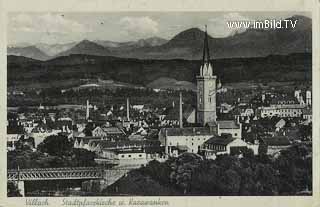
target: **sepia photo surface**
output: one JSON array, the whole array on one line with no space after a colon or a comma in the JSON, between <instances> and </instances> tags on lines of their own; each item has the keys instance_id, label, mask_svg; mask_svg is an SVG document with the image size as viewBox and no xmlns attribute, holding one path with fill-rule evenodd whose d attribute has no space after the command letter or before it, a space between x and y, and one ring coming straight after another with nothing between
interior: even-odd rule
<instances>
[{"instance_id":1,"label":"sepia photo surface","mask_svg":"<svg viewBox=\"0 0 320 207\"><path fill-rule=\"evenodd\" d=\"M276 11L209 11L205 9L194 11L140 11L10 11L5 14L6 26L6 79L5 140L3 147L5 158L6 179L2 183L6 201L22 200L22 205L33 206L51 206L55 198L60 206L172 206L171 200L179 199L181 206L189 206L188 201L201 201L219 198L219 202L229 202L233 199L272 199L269 205L278 206L276 199L293 198L318 202L319 178L315 178L319 164L319 147L314 146L318 135L315 102L317 95L315 88L315 68L314 51L319 51L314 34L320 30L313 24L319 24L318 15L311 11L288 10Z\"/></svg>"}]
</instances>

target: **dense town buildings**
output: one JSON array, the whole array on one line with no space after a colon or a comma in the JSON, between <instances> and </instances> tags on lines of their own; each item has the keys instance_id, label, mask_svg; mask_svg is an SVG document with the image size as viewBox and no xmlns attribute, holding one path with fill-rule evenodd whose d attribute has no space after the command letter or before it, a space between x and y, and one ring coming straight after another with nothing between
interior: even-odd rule
<instances>
[{"instance_id":1,"label":"dense town buildings","mask_svg":"<svg viewBox=\"0 0 320 207\"><path fill-rule=\"evenodd\" d=\"M111 162L126 164L135 163L144 164L153 159L161 160L187 152L199 154L208 159L214 159L221 154L241 154L245 148L253 149L255 155L261 152L257 148L265 148L264 152L271 155L291 145L295 139L303 140L311 136L300 136L299 131L304 127L310 127L312 123L312 97L311 90L307 88L290 91L277 92L270 90L249 91L223 88L220 79L217 75L211 62L207 33L205 33L202 61L196 79L197 83L196 98L196 103L188 104L183 103L183 92L180 93L178 104L173 101L171 106L163 108L158 108L147 103L135 105L129 98L125 97L122 105L99 106L92 104L87 100L84 105L74 105L46 106L32 107L26 111L13 110L8 112L7 151L15 150L17 142L24 142L30 145L30 139L34 140L31 144L34 150L47 137L53 135L63 135L74 142L74 147L88 150L96 153L98 163Z\"/></svg>"}]
</instances>

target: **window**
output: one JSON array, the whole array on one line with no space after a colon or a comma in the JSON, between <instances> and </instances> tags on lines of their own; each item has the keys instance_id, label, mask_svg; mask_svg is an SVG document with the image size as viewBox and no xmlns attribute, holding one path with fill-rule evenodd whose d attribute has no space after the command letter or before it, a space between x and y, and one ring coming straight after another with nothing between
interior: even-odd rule
<instances>
[{"instance_id":1,"label":"window","mask_svg":"<svg viewBox=\"0 0 320 207\"><path fill-rule=\"evenodd\" d=\"M192 144L193 146L193 143Z\"/></svg>"},{"instance_id":2,"label":"window","mask_svg":"<svg viewBox=\"0 0 320 207\"><path fill-rule=\"evenodd\" d=\"M234 136L237 136L237 133L235 133Z\"/></svg>"},{"instance_id":3,"label":"window","mask_svg":"<svg viewBox=\"0 0 320 207\"><path fill-rule=\"evenodd\" d=\"M139 153L139 157L142 157L141 153L140 155Z\"/></svg>"},{"instance_id":4,"label":"window","mask_svg":"<svg viewBox=\"0 0 320 207\"><path fill-rule=\"evenodd\" d=\"M124 155L121 155L122 158L124 158Z\"/></svg>"},{"instance_id":5,"label":"window","mask_svg":"<svg viewBox=\"0 0 320 207\"><path fill-rule=\"evenodd\" d=\"M131 156L132 155L128 155L129 159Z\"/></svg>"}]
</instances>

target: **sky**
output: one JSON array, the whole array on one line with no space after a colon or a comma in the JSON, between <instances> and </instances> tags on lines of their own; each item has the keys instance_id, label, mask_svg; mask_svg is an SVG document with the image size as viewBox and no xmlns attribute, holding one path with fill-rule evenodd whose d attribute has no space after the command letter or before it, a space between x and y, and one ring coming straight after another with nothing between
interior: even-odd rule
<instances>
[{"instance_id":1,"label":"sky","mask_svg":"<svg viewBox=\"0 0 320 207\"><path fill-rule=\"evenodd\" d=\"M232 21L274 19L282 19L290 17L294 15L302 15L311 17L311 13L291 12L201 12L119 12L97 13L86 13L9 13L7 21L7 35L8 45L12 45L24 43L31 44L43 43L52 44L62 44L86 39L91 40L106 40L118 42L134 41L155 36L167 39L170 39L180 32L195 27L204 30L204 25L208 26L208 34L214 37L225 37L235 33L235 29L227 28L226 21Z\"/></svg>"}]
</instances>

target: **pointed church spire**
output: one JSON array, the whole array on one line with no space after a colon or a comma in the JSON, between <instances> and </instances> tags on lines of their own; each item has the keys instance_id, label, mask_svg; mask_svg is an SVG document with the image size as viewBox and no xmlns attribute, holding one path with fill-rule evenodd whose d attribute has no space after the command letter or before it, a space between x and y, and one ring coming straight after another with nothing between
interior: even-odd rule
<instances>
[{"instance_id":1,"label":"pointed church spire","mask_svg":"<svg viewBox=\"0 0 320 207\"><path fill-rule=\"evenodd\" d=\"M213 74L213 69L210 63L210 58L209 47L207 31L207 24L205 27L205 28L204 46L203 47L203 60L202 65L200 69L200 75L205 76L212 76Z\"/></svg>"},{"instance_id":2,"label":"pointed church spire","mask_svg":"<svg viewBox=\"0 0 320 207\"><path fill-rule=\"evenodd\" d=\"M205 25L205 35L204 40L203 55L203 65L206 64L208 64L210 60L209 48L208 41L207 29L207 25Z\"/></svg>"}]
</instances>

